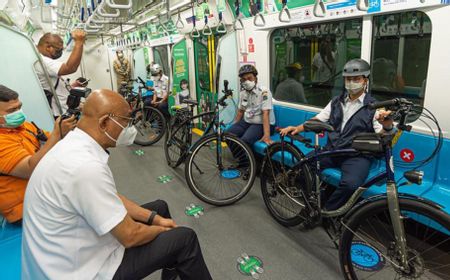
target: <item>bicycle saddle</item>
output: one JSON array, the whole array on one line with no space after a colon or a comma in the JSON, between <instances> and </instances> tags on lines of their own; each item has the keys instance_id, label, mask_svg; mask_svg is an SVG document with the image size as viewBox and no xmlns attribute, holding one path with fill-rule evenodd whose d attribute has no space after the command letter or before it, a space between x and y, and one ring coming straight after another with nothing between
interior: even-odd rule
<instances>
[{"instance_id":1,"label":"bicycle saddle","mask_svg":"<svg viewBox=\"0 0 450 280\"><path fill-rule=\"evenodd\" d=\"M308 120L303 124L305 133L306 132L309 132L320 133L325 131L330 132L334 131L334 128L330 125L326 123L316 120Z\"/></svg>"},{"instance_id":2,"label":"bicycle saddle","mask_svg":"<svg viewBox=\"0 0 450 280\"><path fill-rule=\"evenodd\" d=\"M187 99L186 99L181 102L189 105L197 106L199 103L198 101Z\"/></svg>"}]
</instances>

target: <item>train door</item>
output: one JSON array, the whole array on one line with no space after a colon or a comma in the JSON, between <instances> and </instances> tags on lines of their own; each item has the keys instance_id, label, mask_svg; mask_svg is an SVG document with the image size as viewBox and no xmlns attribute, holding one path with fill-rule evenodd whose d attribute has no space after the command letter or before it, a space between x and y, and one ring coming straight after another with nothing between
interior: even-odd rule
<instances>
[{"instance_id":1,"label":"train door","mask_svg":"<svg viewBox=\"0 0 450 280\"><path fill-rule=\"evenodd\" d=\"M216 54L218 42L220 36L217 34L206 36L201 36L197 38L194 38L194 56L196 63L195 67L196 87L197 99L199 102L199 113L212 110L214 106L217 97L214 79L214 75L216 70ZM207 115L202 120L200 127L204 127L209 120Z\"/></svg>"}]
</instances>

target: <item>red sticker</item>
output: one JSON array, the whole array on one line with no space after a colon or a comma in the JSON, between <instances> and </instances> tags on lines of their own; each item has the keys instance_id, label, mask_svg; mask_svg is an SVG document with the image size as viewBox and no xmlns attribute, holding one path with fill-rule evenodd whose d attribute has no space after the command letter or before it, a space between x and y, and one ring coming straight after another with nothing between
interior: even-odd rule
<instances>
[{"instance_id":1,"label":"red sticker","mask_svg":"<svg viewBox=\"0 0 450 280\"><path fill-rule=\"evenodd\" d=\"M324 138L325 137L325 133L321 132L323 133L320 133L318 134L319 138Z\"/></svg>"},{"instance_id":2,"label":"red sticker","mask_svg":"<svg viewBox=\"0 0 450 280\"><path fill-rule=\"evenodd\" d=\"M414 160L415 156L412 150L405 148L400 151L400 156L403 161L408 162L412 162Z\"/></svg>"}]
</instances>

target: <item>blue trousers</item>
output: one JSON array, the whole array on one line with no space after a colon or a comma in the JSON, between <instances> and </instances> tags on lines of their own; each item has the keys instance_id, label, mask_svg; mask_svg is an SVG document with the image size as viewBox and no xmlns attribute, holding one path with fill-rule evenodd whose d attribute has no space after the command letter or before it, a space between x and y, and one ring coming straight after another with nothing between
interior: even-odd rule
<instances>
[{"instance_id":1,"label":"blue trousers","mask_svg":"<svg viewBox=\"0 0 450 280\"><path fill-rule=\"evenodd\" d=\"M342 175L339 184L336 189L326 201L325 205L325 209L330 211L335 210L344 205L358 187L364 183L368 175L372 159L364 157L330 157L320 159L321 170L328 168L340 168Z\"/></svg>"},{"instance_id":2,"label":"blue trousers","mask_svg":"<svg viewBox=\"0 0 450 280\"><path fill-rule=\"evenodd\" d=\"M264 129L262 124L252 124L248 123L243 119L240 120L240 121L232 125L227 131L228 132L234 135L235 135L245 142L252 148L253 144L262 138L264 134ZM272 134L274 130L274 126L270 125L270 134Z\"/></svg>"}]
</instances>

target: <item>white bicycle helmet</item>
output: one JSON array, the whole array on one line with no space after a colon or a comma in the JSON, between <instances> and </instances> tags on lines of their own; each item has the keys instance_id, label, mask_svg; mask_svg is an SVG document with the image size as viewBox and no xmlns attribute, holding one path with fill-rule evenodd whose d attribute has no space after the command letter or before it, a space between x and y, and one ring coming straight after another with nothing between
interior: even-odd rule
<instances>
[{"instance_id":1,"label":"white bicycle helmet","mask_svg":"<svg viewBox=\"0 0 450 280\"><path fill-rule=\"evenodd\" d=\"M157 75L161 73L162 71L162 67L158 64L154 64L150 67L150 71L151 75Z\"/></svg>"}]
</instances>

